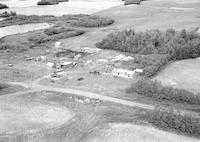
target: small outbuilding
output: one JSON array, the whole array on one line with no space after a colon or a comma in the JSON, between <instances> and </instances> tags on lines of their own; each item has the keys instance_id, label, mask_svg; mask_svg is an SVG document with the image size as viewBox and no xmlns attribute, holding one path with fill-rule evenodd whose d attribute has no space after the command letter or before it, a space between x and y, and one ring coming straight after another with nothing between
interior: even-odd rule
<instances>
[{"instance_id":1,"label":"small outbuilding","mask_svg":"<svg viewBox=\"0 0 200 142\"><path fill-rule=\"evenodd\" d=\"M143 73L143 69L135 69L135 72L139 73Z\"/></svg>"},{"instance_id":2,"label":"small outbuilding","mask_svg":"<svg viewBox=\"0 0 200 142\"><path fill-rule=\"evenodd\" d=\"M54 65L55 64L51 62L47 62L47 64L46 64L48 69L52 69Z\"/></svg>"},{"instance_id":3,"label":"small outbuilding","mask_svg":"<svg viewBox=\"0 0 200 142\"><path fill-rule=\"evenodd\" d=\"M57 49L61 48L61 47L63 43L59 41L55 42L55 48Z\"/></svg>"}]
</instances>

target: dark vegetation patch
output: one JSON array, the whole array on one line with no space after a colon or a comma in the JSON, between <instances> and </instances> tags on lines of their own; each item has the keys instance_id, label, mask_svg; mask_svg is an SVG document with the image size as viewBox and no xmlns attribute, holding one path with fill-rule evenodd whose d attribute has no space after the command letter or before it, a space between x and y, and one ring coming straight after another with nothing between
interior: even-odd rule
<instances>
[{"instance_id":1,"label":"dark vegetation patch","mask_svg":"<svg viewBox=\"0 0 200 142\"><path fill-rule=\"evenodd\" d=\"M21 15L15 15L17 16L12 16L5 19L1 21L0 22L0 27L2 27L14 25L21 25L25 24L38 23L42 23L46 22L50 23L55 22L57 21L57 17L48 15L42 16L33 15L29 16Z\"/></svg>"},{"instance_id":2,"label":"dark vegetation patch","mask_svg":"<svg viewBox=\"0 0 200 142\"><path fill-rule=\"evenodd\" d=\"M38 2L37 1L37 5L54 5L59 4L58 0L42 0Z\"/></svg>"},{"instance_id":3,"label":"dark vegetation patch","mask_svg":"<svg viewBox=\"0 0 200 142\"><path fill-rule=\"evenodd\" d=\"M17 12L11 11L9 12L5 11L2 13L0 13L0 17L3 18L14 16L18 15L15 13Z\"/></svg>"},{"instance_id":4,"label":"dark vegetation patch","mask_svg":"<svg viewBox=\"0 0 200 142\"><path fill-rule=\"evenodd\" d=\"M182 89L178 89L171 87L162 86L160 82L149 80L151 79L141 79L130 87L127 91L128 93L132 93L136 92L138 94L143 96L152 98L156 100L163 101L168 101L172 102L185 104L192 105L200 105L200 94L195 94L193 93Z\"/></svg>"},{"instance_id":5,"label":"dark vegetation patch","mask_svg":"<svg viewBox=\"0 0 200 142\"><path fill-rule=\"evenodd\" d=\"M37 5L55 5L60 3L58 2L68 2L68 0L42 0L38 2Z\"/></svg>"},{"instance_id":6,"label":"dark vegetation patch","mask_svg":"<svg viewBox=\"0 0 200 142\"><path fill-rule=\"evenodd\" d=\"M128 5L135 4L140 5L142 1L145 1L143 0L121 0L126 2L124 2L124 5Z\"/></svg>"},{"instance_id":7,"label":"dark vegetation patch","mask_svg":"<svg viewBox=\"0 0 200 142\"><path fill-rule=\"evenodd\" d=\"M4 94L14 93L18 91L23 90L23 87L19 86L15 86L2 83L0 83L0 95L6 95Z\"/></svg>"},{"instance_id":8,"label":"dark vegetation patch","mask_svg":"<svg viewBox=\"0 0 200 142\"><path fill-rule=\"evenodd\" d=\"M185 114L185 115L180 112L176 110L170 109L172 110L167 110L159 108L155 110L155 111L147 113L145 117L149 122L157 127L167 130L172 130L179 133L188 135L189 136L193 136L199 138L200 136L200 118L196 117L189 115L191 116Z\"/></svg>"},{"instance_id":9,"label":"dark vegetation patch","mask_svg":"<svg viewBox=\"0 0 200 142\"><path fill-rule=\"evenodd\" d=\"M0 9L4 9L8 8L8 6L4 4L1 4L0 2Z\"/></svg>"},{"instance_id":10,"label":"dark vegetation patch","mask_svg":"<svg viewBox=\"0 0 200 142\"><path fill-rule=\"evenodd\" d=\"M52 41L56 41L60 39L65 39L70 37L77 36L81 35L85 33L85 31L76 29L61 27L56 27L56 26L45 30L43 34L36 36L31 36L29 39L29 41L31 41L37 44L45 43L48 42Z\"/></svg>"},{"instance_id":11,"label":"dark vegetation patch","mask_svg":"<svg viewBox=\"0 0 200 142\"><path fill-rule=\"evenodd\" d=\"M142 0L125 0L124 5L137 4L139 5L141 1Z\"/></svg>"},{"instance_id":12,"label":"dark vegetation patch","mask_svg":"<svg viewBox=\"0 0 200 142\"><path fill-rule=\"evenodd\" d=\"M142 66L145 71L144 70L144 75L148 77L154 76L164 65L171 61L186 59L191 58L195 58L200 56L200 34L199 34L195 31L187 32L189 31L183 30L179 32L172 29L168 29L168 30L164 32L157 30L151 30L144 32L134 33L136 32L132 29L128 30L127 30L110 34L107 38L96 44L97 48L119 50L119 51L132 53L140 55L139 60L135 60ZM156 60L157 57L157 62Z\"/></svg>"},{"instance_id":13,"label":"dark vegetation patch","mask_svg":"<svg viewBox=\"0 0 200 142\"><path fill-rule=\"evenodd\" d=\"M81 27L101 27L110 25L114 23L114 22L115 21L110 18L106 18L97 16L93 16L80 14L81 15L65 15L62 17L62 21L67 22L69 22L71 25Z\"/></svg>"},{"instance_id":14,"label":"dark vegetation patch","mask_svg":"<svg viewBox=\"0 0 200 142\"><path fill-rule=\"evenodd\" d=\"M78 15L64 15L60 17L53 16L49 15L45 15L41 16L35 15L28 16L24 15L18 15L10 16L0 22L0 27L2 27L14 25L19 25L35 23L50 23L57 24L65 26L69 26L88 27L100 27L107 26L113 23L114 21L113 19L107 18L97 16L80 14ZM10 15L6 13L5 13L4 15Z\"/></svg>"}]
</instances>

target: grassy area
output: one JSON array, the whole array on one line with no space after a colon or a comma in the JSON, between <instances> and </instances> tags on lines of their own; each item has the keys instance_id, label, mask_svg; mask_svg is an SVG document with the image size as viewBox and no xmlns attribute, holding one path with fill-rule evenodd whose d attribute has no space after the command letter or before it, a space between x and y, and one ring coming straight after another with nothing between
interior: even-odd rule
<instances>
[{"instance_id":1,"label":"grassy area","mask_svg":"<svg viewBox=\"0 0 200 142\"><path fill-rule=\"evenodd\" d=\"M4 4L1 4L0 2L0 9L4 9L8 8L8 6Z\"/></svg>"},{"instance_id":2,"label":"grassy area","mask_svg":"<svg viewBox=\"0 0 200 142\"><path fill-rule=\"evenodd\" d=\"M19 86L14 86L2 83L0 83L0 96L3 95L11 93L14 93L18 91L23 90L23 87Z\"/></svg>"},{"instance_id":3,"label":"grassy area","mask_svg":"<svg viewBox=\"0 0 200 142\"><path fill-rule=\"evenodd\" d=\"M35 102L39 104L51 104L62 107L64 109L68 109L73 115L73 119L60 126L55 128L46 128L42 127L37 131L32 131L26 130L22 133L16 133L8 135L1 134L0 139L4 141L11 137L15 141L20 139L20 142L29 141L60 141L79 142L84 140L85 136L93 131L95 127L102 126L105 124L114 122L117 123L134 123L138 121L136 117L138 113L142 113L145 111L138 109L132 108L124 106L113 104L112 103L99 101L95 99L90 99L90 103L85 103L85 97L70 95L72 94L65 94L57 92L48 92L44 91L42 92L38 92L26 94L12 99L16 104L24 102L25 103L29 103L29 106L32 106L30 102ZM75 100L83 100L84 103L80 103ZM42 126L42 121L40 126Z\"/></svg>"},{"instance_id":4,"label":"grassy area","mask_svg":"<svg viewBox=\"0 0 200 142\"><path fill-rule=\"evenodd\" d=\"M166 64L171 61L186 59L199 57L200 55L200 34L199 34L195 31L191 31L191 32L184 30L180 31L176 31L172 29L169 29L164 32L163 31L155 30L148 30L150 31L136 33L133 29L129 29L131 30L127 30L110 34L107 38L96 44L96 47L104 49L108 49L119 50L119 51L132 53L140 55L139 60L135 60L145 69L144 75L148 77L150 77L154 75ZM157 62L151 62L154 60L157 58Z\"/></svg>"},{"instance_id":5,"label":"grassy area","mask_svg":"<svg viewBox=\"0 0 200 142\"><path fill-rule=\"evenodd\" d=\"M65 15L61 17L61 20L65 23L69 23L74 26L81 27L102 27L110 25L114 23L114 22L115 21L110 18L106 18L97 16L93 16L81 14L77 15Z\"/></svg>"},{"instance_id":6,"label":"grassy area","mask_svg":"<svg viewBox=\"0 0 200 142\"><path fill-rule=\"evenodd\" d=\"M138 94L143 96L152 98L156 100L162 101L166 101L178 103L193 105L200 105L200 94L195 94L185 90L181 89L176 89L172 87L166 87L161 85L161 83L147 79L142 79L137 82L138 83L132 84L132 85L127 91L128 93L132 93L136 92Z\"/></svg>"},{"instance_id":7,"label":"grassy area","mask_svg":"<svg viewBox=\"0 0 200 142\"><path fill-rule=\"evenodd\" d=\"M147 115L146 118L152 124L160 128L167 130L172 130L179 133L188 135L189 136L193 136L199 138L200 136L200 118L197 118L192 116L181 114L179 111L171 109L172 110L167 110L158 108L154 111L146 114Z\"/></svg>"},{"instance_id":8,"label":"grassy area","mask_svg":"<svg viewBox=\"0 0 200 142\"><path fill-rule=\"evenodd\" d=\"M69 38L74 36L78 36L84 34L85 32L86 31L76 29L61 27L55 27L57 26L50 28L44 31L44 34L38 35L36 35L29 37L29 41L31 41L37 44L45 43L48 42L52 41L56 41L60 39L64 39Z\"/></svg>"}]
</instances>

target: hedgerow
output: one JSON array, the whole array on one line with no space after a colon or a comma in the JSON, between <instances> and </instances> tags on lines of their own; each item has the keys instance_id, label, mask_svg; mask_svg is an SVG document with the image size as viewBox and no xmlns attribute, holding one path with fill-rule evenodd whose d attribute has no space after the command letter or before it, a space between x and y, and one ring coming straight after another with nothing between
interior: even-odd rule
<instances>
[{"instance_id":1,"label":"hedgerow","mask_svg":"<svg viewBox=\"0 0 200 142\"><path fill-rule=\"evenodd\" d=\"M80 35L85 33L85 31L80 30L76 29L61 27L52 27L50 28L45 30L44 33L45 34L35 35L30 37L29 40L30 41L35 42L33 43L39 44L51 41L56 41L60 39L63 39L71 37Z\"/></svg>"},{"instance_id":2,"label":"hedgerow","mask_svg":"<svg viewBox=\"0 0 200 142\"><path fill-rule=\"evenodd\" d=\"M59 4L59 1L57 0L42 0L38 2L37 1L37 5L54 5Z\"/></svg>"},{"instance_id":3,"label":"hedgerow","mask_svg":"<svg viewBox=\"0 0 200 142\"><path fill-rule=\"evenodd\" d=\"M89 15L80 14L78 15L66 15L62 16L62 21L66 22L67 24L67 22L74 26L83 27L101 27L110 25L114 23L114 22L115 21L110 18L101 17L97 16L93 16Z\"/></svg>"},{"instance_id":4,"label":"hedgerow","mask_svg":"<svg viewBox=\"0 0 200 142\"><path fill-rule=\"evenodd\" d=\"M168 110L159 108L158 108L152 112L148 113L148 117L146 117L150 123L160 128L164 129L171 130L184 134L200 138L200 118L191 116L185 114L185 115L178 111L173 109Z\"/></svg>"},{"instance_id":5,"label":"hedgerow","mask_svg":"<svg viewBox=\"0 0 200 142\"><path fill-rule=\"evenodd\" d=\"M191 92L181 89L177 89L172 87L164 86L159 82L150 80L151 79L144 78L142 79L141 79L137 82L133 84L132 85L127 91L128 93L132 93L136 92L138 94L146 97L150 97L156 100L163 101L168 101L178 103L180 103L192 105L200 105L200 94L195 94Z\"/></svg>"},{"instance_id":6,"label":"hedgerow","mask_svg":"<svg viewBox=\"0 0 200 142\"><path fill-rule=\"evenodd\" d=\"M0 2L0 9L4 9L8 8L8 6L4 4L1 4Z\"/></svg>"}]
</instances>

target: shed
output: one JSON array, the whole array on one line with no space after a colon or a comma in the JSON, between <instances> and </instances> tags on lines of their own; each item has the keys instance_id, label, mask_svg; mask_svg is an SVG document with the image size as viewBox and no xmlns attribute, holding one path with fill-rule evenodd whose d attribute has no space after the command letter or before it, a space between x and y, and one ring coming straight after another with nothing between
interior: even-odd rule
<instances>
[{"instance_id":1,"label":"shed","mask_svg":"<svg viewBox=\"0 0 200 142\"><path fill-rule=\"evenodd\" d=\"M139 73L143 73L143 69L136 69L135 72Z\"/></svg>"},{"instance_id":2,"label":"shed","mask_svg":"<svg viewBox=\"0 0 200 142\"><path fill-rule=\"evenodd\" d=\"M59 41L58 41L56 42L55 43L55 48L61 48L61 46L63 43Z\"/></svg>"},{"instance_id":3,"label":"shed","mask_svg":"<svg viewBox=\"0 0 200 142\"><path fill-rule=\"evenodd\" d=\"M133 71L125 69L116 69L116 68L112 70L112 75L118 77L126 78L131 79L134 77L135 71Z\"/></svg>"},{"instance_id":4,"label":"shed","mask_svg":"<svg viewBox=\"0 0 200 142\"><path fill-rule=\"evenodd\" d=\"M52 69L54 65L55 64L51 62L47 62L47 64L46 64L49 69Z\"/></svg>"}]
</instances>

